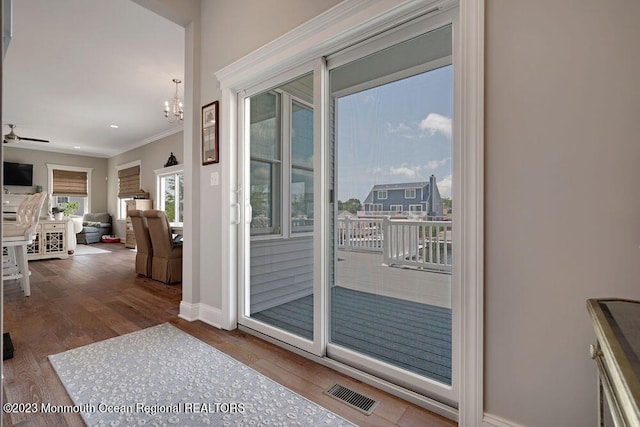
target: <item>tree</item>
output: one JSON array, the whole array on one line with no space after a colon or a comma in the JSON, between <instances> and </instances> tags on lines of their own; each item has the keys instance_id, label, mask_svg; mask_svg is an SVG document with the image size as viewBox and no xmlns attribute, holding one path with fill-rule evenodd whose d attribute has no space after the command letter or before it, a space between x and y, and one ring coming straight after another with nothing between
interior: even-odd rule
<instances>
[{"instance_id":1,"label":"tree","mask_svg":"<svg viewBox=\"0 0 640 427\"><path fill-rule=\"evenodd\" d=\"M343 202L339 200L338 203L338 210L341 211L345 210L351 213L356 214L357 214L358 211L362 210L362 206L360 200L356 198L352 198L344 202Z\"/></svg>"},{"instance_id":2,"label":"tree","mask_svg":"<svg viewBox=\"0 0 640 427\"><path fill-rule=\"evenodd\" d=\"M164 210L167 215L167 219L170 222L174 222L176 218L175 219L176 213L176 203L175 198L172 194L167 191L164 197Z\"/></svg>"}]
</instances>

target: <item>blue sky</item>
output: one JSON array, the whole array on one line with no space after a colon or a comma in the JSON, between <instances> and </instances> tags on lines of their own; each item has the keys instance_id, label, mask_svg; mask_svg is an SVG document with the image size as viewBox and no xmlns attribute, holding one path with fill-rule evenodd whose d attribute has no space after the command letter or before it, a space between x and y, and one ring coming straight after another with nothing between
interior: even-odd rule
<instances>
[{"instance_id":1,"label":"blue sky","mask_svg":"<svg viewBox=\"0 0 640 427\"><path fill-rule=\"evenodd\" d=\"M428 181L430 175L435 174L441 195L446 198L451 196L452 154L451 121L453 116L452 67L447 66L439 69L347 96L338 99L337 134L338 164L338 199L344 201L355 197L363 202L373 185L383 184Z\"/></svg>"}]
</instances>

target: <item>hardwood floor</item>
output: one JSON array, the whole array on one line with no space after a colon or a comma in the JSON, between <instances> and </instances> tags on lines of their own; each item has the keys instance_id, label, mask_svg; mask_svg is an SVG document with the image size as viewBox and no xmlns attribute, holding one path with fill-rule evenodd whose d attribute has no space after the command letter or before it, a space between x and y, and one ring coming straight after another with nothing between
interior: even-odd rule
<instances>
[{"instance_id":1,"label":"hardwood floor","mask_svg":"<svg viewBox=\"0 0 640 427\"><path fill-rule=\"evenodd\" d=\"M72 405L71 401L48 360L49 355L162 323L168 322L231 356L298 393L361 426L452 426L456 424L421 408L241 331L224 331L201 322L188 322L177 317L181 294L181 285L168 285L134 275L134 253L120 244L100 244L91 245L113 251L109 254L75 256L65 260L45 260L30 262L32 296L25 298L16 281L4 282L3 332L10 332L15 349L14 358L3 362L2 403L49 403L57 405ZM381 401L373 415L367 416L323 394L324 389L337 382ZM84 426L78 414L9 414L2 412L2 424L9 426Z\"/></svg>"}]
</instances>

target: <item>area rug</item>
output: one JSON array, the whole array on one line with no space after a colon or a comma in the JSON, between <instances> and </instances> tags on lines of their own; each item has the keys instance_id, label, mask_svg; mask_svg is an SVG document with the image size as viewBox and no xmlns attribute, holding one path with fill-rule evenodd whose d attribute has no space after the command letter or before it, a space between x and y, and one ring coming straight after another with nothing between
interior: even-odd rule
<instances>
[{"instance_id":1,"label":"area rug","mask_svg":"<svg viewBox=\"0 0 640 427\"><path fill-rule=\"evenodd\" d=\"M75 249L74 252L74 256L86 255L101 254L111 253L111 251L82 244L78 244Z\"/></svg>"},{"instance_id":2,"label":"area rug","mask_svg":"<svg viewBox=\"0 0 640 427\"><path fill-rule=\"evenodd\" d=\"M57 408L53 409L79 412L88 426L116 425L191 426L199 425L222 426L255 425L288 426L292 425L335 426L353 426L350 422L288 389L194 337L165 322L157 326L49 356L50 361L74 403L73 408Z\"/></svg>"}]
</instances>

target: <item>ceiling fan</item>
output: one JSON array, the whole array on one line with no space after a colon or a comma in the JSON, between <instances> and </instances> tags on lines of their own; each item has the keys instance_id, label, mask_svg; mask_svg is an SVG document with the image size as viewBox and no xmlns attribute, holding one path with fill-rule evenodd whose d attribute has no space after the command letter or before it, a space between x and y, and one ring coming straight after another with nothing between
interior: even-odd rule
<instances>
[{"instance_id":1,"label":"ceiling fan","mask_svg":"<svg viewBox=\"0 0 640 427\"><path fill-rule=\"evenodd\" d=\"M7 124L10 128L10 132L9 133L4 135L4 143L23 141L31 141L48 143L51 141L41 139L22 137L14 133L14 128L17 126L14 124Z\"/></svg>"}]
</instances>

